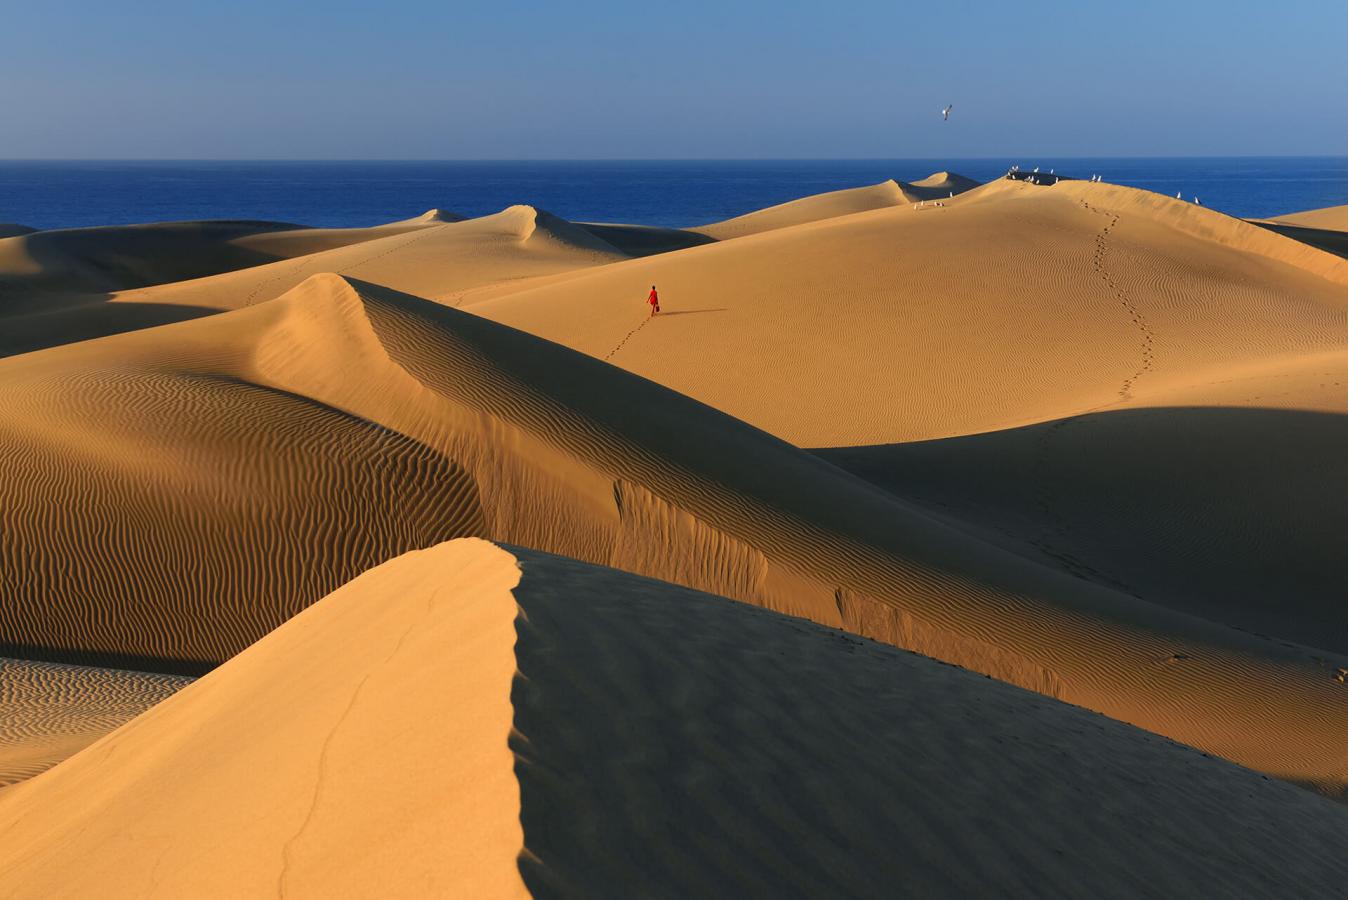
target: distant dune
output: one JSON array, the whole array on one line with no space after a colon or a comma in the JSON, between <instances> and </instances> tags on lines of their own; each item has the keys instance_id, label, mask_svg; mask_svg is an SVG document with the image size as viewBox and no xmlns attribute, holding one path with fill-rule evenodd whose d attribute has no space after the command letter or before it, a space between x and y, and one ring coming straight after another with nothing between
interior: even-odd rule
<instances>
[{"instance_id":1,"label":"distant dune","mask_svg":"<svg viewBox=\"0 0 1348 900\"><path fill-rule=\"evenodd\" d=\"M1340 845L1348 808L1075 708L841 633L653 581L537 553L460 540L399 558L361 576L209 675L45 775L0 793L0 870L12 896L214 896L699 897L884 896L899 886L924 898L1043 894L1078 896L1330 897L1348 875Z\"/></svg>"},{"instance_id":2,"label":"distant dune","mask_svg":"<svg viewBox=\"0 0 1348 900\"><path fill-rule=\"evenodd\" d=\"M755 234L861 212L947 197L961 193L977 186L977 182L955 174L940 172L916 182L900 182L892 179L873 186L841 190L800 199L721 222L703 226L693 230L719 240Z\"/></svg>"},{"instance_id":3,"label":"distant dune","mask_svg":"<svg viewBox=\"0 0 1348 900\"><path fill-rule=\"evenodd\" d=\"M315 273L330 272L363 278L447 302L467 288L555 273L629 257L588 230L531 207L517 205L492 216L466 221L437 209L416 218L367 229L299 229L294 226L228 223L183 224L41 233L17 242L42 240L62 252L38 252L39 246L0 240L0 355L10 355L193 318L252 305L280 296ZM94 248L116 246L118 264L136 271L109 274Z\"/></svg>"},{"instance_id":4,"label":"distant dune","mask_svg":"<svg viewBox=\"0 0 1348 900\"><path fill-rule=\"evenodd\" d=\"M1271 219L1250 219L1250 223L1344 258L1348 258L1348 205L1281 216Z\"/></svg>"},{"instance_id":5,"label":"distant dune","mask_svg":"<svg viewBox=\"0 0 1348 900\"><path fill-rule=\"evenodd\" d=\"M961 194L941 208L891 207L842 216L618 265L579 271L549 282L487 289L466 296L462 308L580 350L690 395L800 446L868 445L963 435L1057 419L1093 410L1141 403L1165 391L1224 378L1235 368L1252 368L1336 350L1348 339L1348 262L1210 210L1126 188L1080 181L1042 187L1004 180ZM658 285L667 315L647 324L643 300L652 282Z\"/></svg>"},{"instance_id":6,"label":"distant dune","mask_svg":"<svg viewBox=\"0 0 1348 900\"><path fill-rule=\"evenodd\" d=\"M1337 231L1348 231L1348 205L1343 205L1286 214L1272 217L1271 221L1304 227Z\"/></svg>"}]
</instances>

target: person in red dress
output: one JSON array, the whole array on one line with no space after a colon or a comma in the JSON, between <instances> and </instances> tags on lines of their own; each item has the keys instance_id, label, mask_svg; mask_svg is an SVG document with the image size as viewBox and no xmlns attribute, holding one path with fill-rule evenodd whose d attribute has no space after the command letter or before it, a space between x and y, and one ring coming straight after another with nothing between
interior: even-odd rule
<instances>
[{"instance_id":1,"label":"person in red dress","mask_svg":"<svg viewBox=\"0 0 1348 900\"><path fill-rule=\"evenodd\" d=\"M652 285L650 293L648 298L648 302L651 308L651 314L652 316L659 313L659 299L655 285Z\"/></svg>"}]
</instances>

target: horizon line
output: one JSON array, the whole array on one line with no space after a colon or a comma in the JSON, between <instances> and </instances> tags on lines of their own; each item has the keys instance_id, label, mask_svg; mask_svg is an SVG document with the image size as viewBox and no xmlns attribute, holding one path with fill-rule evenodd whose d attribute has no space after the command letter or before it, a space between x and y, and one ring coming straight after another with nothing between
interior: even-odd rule
<instances>
[{"instance_id":1,"label":"horizon line","mask_svg":"<svg viewBox=\"0 0 1348 900\"><path fill-rule=\"evenodd\" d=\"M1008 159L1016 154L1005 154L993 156L935 156L881 157L877 156L837 157L553 157L548 158L508 157L419 158L355 157L333 158L276 157L0 157L0 163L435 163L646 163L775 162L905 162L912 161L993 162ZM1206 160L1301 159L1348 159L1348 154L1250 154L1228 155L1185 154L1177 155L1123 155L1119 156L1034 154L1024 153L1019 157L1074 160Z\"/></svg>"}]
</instances>

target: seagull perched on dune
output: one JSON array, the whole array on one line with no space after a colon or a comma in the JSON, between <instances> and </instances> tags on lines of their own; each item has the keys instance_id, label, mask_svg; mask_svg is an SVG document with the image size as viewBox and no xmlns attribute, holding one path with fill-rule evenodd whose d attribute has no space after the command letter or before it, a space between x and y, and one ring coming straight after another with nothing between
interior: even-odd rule
<instances>
[{"instance_id":1,"label":"seagull perched on dune","mask_svg":"<svg viewBox=\"0 0 1348 900\"><path fill-rule=\"evenodd\" d=\"M950 112L953 108L953 103L943 108L942 112L943 120L948 120Z\"/></svg>"}]
</instances>

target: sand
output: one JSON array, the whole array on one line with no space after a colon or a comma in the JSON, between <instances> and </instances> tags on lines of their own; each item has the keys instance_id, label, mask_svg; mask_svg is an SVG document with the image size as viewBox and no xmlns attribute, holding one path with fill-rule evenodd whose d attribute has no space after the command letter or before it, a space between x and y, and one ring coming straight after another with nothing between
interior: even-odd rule
<instances>
[{"instance_id":1,"label":"sand","mask_svg":"<svg viewBox=\"0 0 1348 900\"><path fill-rule=\"evenodd\" d=\"M1348 719L1336 673L1348 658L1251 635L1173 611L1010 551L715 410L580 354L435 303L333 275L319 275L277 300L208 318L10 358L0 364L10 399L0 409L5 496L0 512L11 549L0 561L10 600L0 617L8 655L196 674L223 661L360 572L399 553L458 536L482 536L608 565L852 630L1056 696L1334 795L1348 787L1342 740ZM107 565L107 548L135 568Z\"/></svg>"},{"instance_id":2,"label":"sand","mask_svg":"<svg viewBox=\"0 0 1348 900\"><path fill-rule=\"evenodd\" d=\"M67 758L175 692L191 679L159 674L75 666L0 658L0 788L30 777Z\"/></svg>"},{"instance_id":3,"label":"sand","mask_svg":"<svg viewBox=\"0 0 1348 900\"><path fill-rule=\"evenodd\" d=\"M1343 205L1279 215L1271 218L1271 221L1304 227L1337 231L1348 231L1348 205Z\"/></svg>"},{"instance_id":4,"label":"sand","mask_svg":"<svg viewBox=\"0 0 1348 900\"><path fill-rule=\"evenodd\" d=\"M529 206L513 206L495 215L468 221L435 208L420 217L365 229L307 229L273 223L187 223L45 232L0 242L0 355L11 355L199 317L272 300L316 273L331 272L370 280L450 303L464 288L536 277L629 257L583 228Z\"/></svg>"},{"instance_id":5,"label":"sand","mask_svg":"<svg viewBox=\"0 0 1348 900\"><path fill-rule=\"evenodd\" d=\"M462 308L580 350L676 389L803 447L854 446L948 437L1023 425L1141 399L1145 393L1220 377L1232 369L1286 356L1336 349L1348 338L1348 262L1210 210L1105 183L1063 182L1050 188L1003 180L959 195L942 208L897 206L843 216L599 269L503 296L469 295ZM651 283L657 283L668 315L644 325L642 300Z\"/></svg>"},{"instance_id":6,"label":"sand","mask_svg":"<svg viewBox=\"0 0 1348 900\"><path fill-rule=\"evenodd\" d=\"M940 172L916 182L902 182L892 179L873 186L839 190L796 200L717 223L707 225L693 230L719 240L756 234L862 212L948 198L977 186L976 182L955 174Z\"/></svg>"},{"instance_id":7,"label":"sand","mask_svg":"<svg viewBox=\"0 0 1348 900\"><path fill-rule=\"evenodd\" d=\"M0 794L0 882L12 897L348 896L601 897L886 896L899 888L916 896L1331 897L1348 874L1340 849L1348 808L1073 707L862 639L685 589L530 551L457 541L398 558L357 578L196 683L53 770Z\"/></svg>"}]
</instances>

